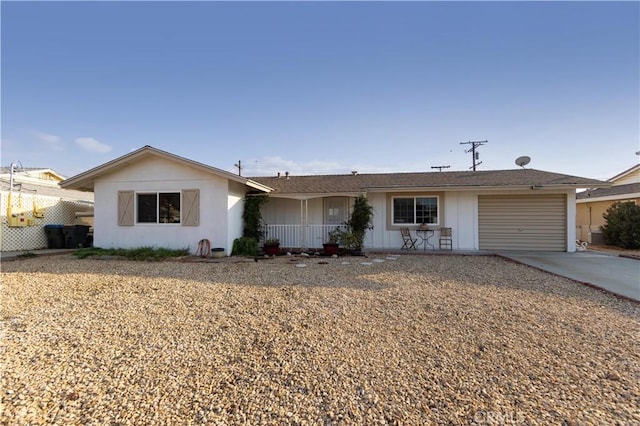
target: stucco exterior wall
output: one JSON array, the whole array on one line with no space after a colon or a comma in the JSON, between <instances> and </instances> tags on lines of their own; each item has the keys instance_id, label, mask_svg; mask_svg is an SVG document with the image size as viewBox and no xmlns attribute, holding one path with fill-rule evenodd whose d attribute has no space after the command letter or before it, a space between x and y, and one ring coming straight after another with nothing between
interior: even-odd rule
<instances>
[{"instance_id":1,"label":"stucco exterior wall","mask_svg":"<svg viewBox=\"0 0 640 426\"><path fill-rule=\"evenodd\" d=\"M584 202L581 201L576 204L576 226L577 238L583 241L593 242L589 233L600 232L600 227L604 225L606 222L603 216L610 207L616 202L624 202L628 201L635 202L636 205L640 205L640 198L629 198L631 199L605 200L598 201L596 199Z\"/></svg>"},{"instance_id":2,"label":"stucco exterior wall","mask_svg":"<svg viewBox=\"0 0 640 426\"><path fill-rule=\"evenodd\" d=\"M228 232L225 232L226 236L226 245L216 246L214 247L228 247L227 254L230 254L233 246L233 240L242 236L243 228L243 221L242 216L244 209L244 198L246 194L246 187L238 182L228 181L228 211L227 218L229 226L228 227Z\"/></svg>"},{"instance_id":3,"label":"stucco exterior wall","mask_svg":"<svg viewBox=\"0 0 640 426\"><path fill-rule=\"evenodd\" d=\"M194 254L200 239L209 239L213 247L223 247L230 253L229 236L227 230L230 204L236 205L237 200L229 201L229 180L157 157L143 159L135 163L135 167L124 167L112 173L96 179L94 187L95 196L94 237L94 246L106 248L131 248L150 246L176 249L187 248ZM200 189L200 202L199 207L200 217L199 226L184 226L180 224L163 224L137 223L133 226L118 226L117 210L118 190L132 190L138 192L151 191L178 192L184 189Z\"/></svg>"}]
</instances>

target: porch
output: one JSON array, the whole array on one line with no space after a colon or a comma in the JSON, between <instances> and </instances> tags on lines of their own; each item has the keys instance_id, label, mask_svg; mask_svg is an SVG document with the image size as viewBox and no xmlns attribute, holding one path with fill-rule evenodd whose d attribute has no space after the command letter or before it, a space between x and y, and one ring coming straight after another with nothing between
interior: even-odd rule
<instances>
[{"instance_id":1,"label":"porch","mask_svg":"<svg viewBox=\"0 0 640 426\"><path fill-rule=\"evenodd\" d=\"M304 225L296 224L264 224L265 239L277 238L280 242L281 247L289 248L312 249L321 249L324 243L328 242L329 236L329 232L334 231L337 227L346 232L347 227L345 225L325 224L308 224Z\"/></svg>"},{"instance_id":2,"label":"porch","mask_svg":"<svg viewBox=\"0 0 640 426\"><path fill-rule=\"evenodd\" d=\"M328 242L330 232L338 228L346 231L347 227L343 224L349 219L352 196L318 196L304 199L273 197L262 209L264 240L276 238L280 241L280 247L295 249L322 249L324 243Z\"/></svg>"}]
</instances>

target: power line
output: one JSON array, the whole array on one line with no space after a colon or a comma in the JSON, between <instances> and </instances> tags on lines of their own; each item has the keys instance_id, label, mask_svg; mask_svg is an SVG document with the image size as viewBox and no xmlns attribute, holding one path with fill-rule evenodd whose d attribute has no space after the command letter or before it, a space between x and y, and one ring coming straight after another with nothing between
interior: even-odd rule
<instances>
[{"instance_id":1,"label":"power line","mask_svg":"<svg viewBox=\"0 0 640 426\"><path fill-rule=\"evenodd\" d=\"M474 141L462 142L459 144L468 144L472 147L464 151L467 153L472 152L472 165L471 169L476 172L476 166L482 164L482 161L478 161L479 159L479 152L476 151L478 147L489 142L485 140L483 141Z\"/></svg>"},{"instance_id":2,"label":"power line","mask_svg":"<svg viewBox=\"0 0 640 426\"><path fill-rule=\"evenodd\" d=\"M242 174L242 168L243 170L244 166L242 166L242 163L240 159L234 166L235 167L238 169L238 175L241 176Z\"/></svg>"}]
</instances>

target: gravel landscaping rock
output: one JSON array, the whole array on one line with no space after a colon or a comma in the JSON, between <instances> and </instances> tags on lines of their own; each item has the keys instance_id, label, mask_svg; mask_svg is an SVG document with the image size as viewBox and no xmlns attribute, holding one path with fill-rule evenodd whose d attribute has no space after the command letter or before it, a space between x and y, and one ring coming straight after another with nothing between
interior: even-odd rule
<instances>
[{"instance_id":1,"label":"gravel landscaping rock","mask_svg":"<svg viewBox=\"0 0 640 426\"><path fill-rule=\"evenodd\" d=\"M2 265L0 424L115 424L130 425L199 424L294 424L298 425L379 424L595 424L640 424L640 305L562 278L491 256L370 256L366 266L355 258L298 259L296 263L283 256L268 262L138 262L118 260L77 259L69 255L7 262Z\"/></svg>"}]
</instances>

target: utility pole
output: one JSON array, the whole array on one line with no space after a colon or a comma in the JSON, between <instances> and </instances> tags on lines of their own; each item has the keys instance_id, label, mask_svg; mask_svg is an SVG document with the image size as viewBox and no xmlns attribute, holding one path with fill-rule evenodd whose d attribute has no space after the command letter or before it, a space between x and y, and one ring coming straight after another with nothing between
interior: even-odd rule
<instances>
[{"instance_id":1,"label":"utility pole","mask_svg":"<svg viewBox=\"0 0 640 426\"><path fill-rule=\"evenodd\" d=\"M471 152L472 154L472 167L471 167L473 171L476 171L476 166L482 164L482 161L478 161L479 159L479 152L477 152L477 148L482 145L483 145L489 142L487 140L483 141L474 141L462 142L459 144L468 144L472 147L464 151L467 153Z\"/></svg>"},{"instance_id":2,"label":"utility pole","mask_svg":"<svg viewBox=\"0 0 640 426\"><path fill-rule=\"evenodd\" d=\"M431 169L439 169L437 170L442 171L442 169L445 169L450 168L450 165L445 165L447 166L442 165L444 166L431 166Z\"/></svg>"},{"instance_id":3,"label":"utility pole","mask_svg":"<svg viewBox=\"0 0 640 426\"><path fill-rule=\"evenodd\" d=\"M234 163L234 168L235 166L238 170L238 175L241 176L242 168L243 168L240 159L235 165Z\"/></svg>"}]
</instances>

